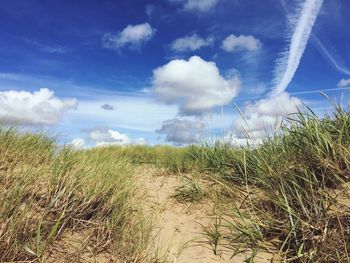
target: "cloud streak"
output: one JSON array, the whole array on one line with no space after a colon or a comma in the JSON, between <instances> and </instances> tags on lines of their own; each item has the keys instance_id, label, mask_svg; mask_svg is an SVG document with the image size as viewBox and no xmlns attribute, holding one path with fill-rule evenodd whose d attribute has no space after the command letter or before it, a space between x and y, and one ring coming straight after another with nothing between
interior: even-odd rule
<instances>
[{"instance_id":1,"label":"cloud streak","mask_svg":"<svg viewBox=\"0 0 350 263\"><path fill-rule=\"evenodd\" d=\"M290 39L290 43L289 47L287 51L282 53L280 58L277 61L275 71L275 86L272 91L273 94L278 94L284 91L292 80L299 65L300 61L302 57L311 33L313 27L322 5L324 0L305 0L302 6L299 17L295 25L295 27Z\"/></svg>"},{"instance_id":2,"label":"cloud streak","mask_svg":"<svg viewBox=\"0 0 350 263\"><path fill-rule=\"evenodd\" d=\"M333 66L335 70L336 70L340 73L350 76L350 70L346 68L339 64L336 60L330 53L327 49L315 35L313 35L312 38L317 45L320 51L325 57L329 62L331 66Z\"/></svg>"}]
</instances>

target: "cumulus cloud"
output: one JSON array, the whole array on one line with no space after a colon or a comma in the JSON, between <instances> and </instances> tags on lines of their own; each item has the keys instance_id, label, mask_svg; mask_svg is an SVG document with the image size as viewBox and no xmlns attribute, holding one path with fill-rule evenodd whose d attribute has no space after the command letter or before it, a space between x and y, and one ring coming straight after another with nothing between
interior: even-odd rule
<instances>
[{"instance_id":1,"label":"cumulus cloud","mask_svg":"<svg viewBox=\"0 0 350 263\"><path fill-rule=\"evenodd\" d=\"M75 149L82 149L84 148L86 144L84 139L80 138L75 138L77 139L73 139L69 144L70 145Z\"/></svg>"},{"instance_id":2,"label":"cumulus cloud","mask_svg":"<svg viewBox=\"0 0 350 263\"><path fill-rule=\"evenodd\" d=\"M277 95L271 96L267 98L262 99L254 103L247 104L246 109L246 113L250 114L257 113L261 115L274 116L285 116L292 112L297 112L299 106L301 106L301 102L298 98L290 96L286 91Z\"/></svg>"},{"instance_id":3,"label":"cumulus cloud","mask_svg":"<svg viewBox=\"0 0 350 263\"><path fill-rule=\"evenodd\" d=\"M148 23L142 23L144 24L133 25L129 25L120 32L115 35L111 33L106 33L103 37L102 42L103 48L115 49L119 49L123 47L127 46L131 48L139 48L143 44L147 42L152 39L155 34L156 30Z\"/></svg>"},{"instance_id":4,"label":"cumulus cloud","mask_svg":"<svg viewBox=\"0 0 350 263\"><path fill-rule=\"evenodd\" d=\"M299 99L295 97L291 97L288 93L284 92L277 95L267 97L256 102L247 104L244 109L244 119L237 120L234 124L234 130L235 134L239 139L244 138L248 135L252 139L259 139L264 137L272 132L280 126L282 120L290 114L298 112L298 108L303 104Z\"/></svg>"},{"instance_id":5,"label":"cumulus cloud","mask_svg":"<svg viewBox=\"0 0 350 263\"><path fill-rule=\"evenodd\" d=\"M275 71L275 86L272 92L276 94L284 91L292 80L299 65L313 28L315 22L320 10L324 0L305 0L299 13L297 16L296 22L294 26L291 31L290 42L289 47L286 51L282 53L280 57L277 61Z\"/></svg>"},{"instance_id":6,"label":"cumulus cloud","mask_svg":"<svg viewBox=\"0 0 350 263\"><path fill-rule=\"evenodd\" d=\"M69 110L77 108L77 99L60 99L54 96L54 92L48 89L44 88L34 92L18 91L13 90L0 92L0 118L11 123L22 124L53 124L57 123L65 112Z\"/></svg>"},{"instance_id":7,"label":"cumulus cloud","mask_svg":"<svg viewBox=\"0 0 350 263\"><path fill-rule=\"evenodd\" d=\"M262 46L262 45L261 41L253 36L249 35L245 36L245 35L236 36L232 34L231 34L223 40L221 48L227 52L246 51L254 51L259 50Z\"/></svg>"},{"instance_id":8,"label":"cumulus cloud","mask_svg":"<svg viewBox=\"0 0 350 263\"><path fill-rule=\"evenodd\" d=\"M107 127L96 127L96 128L88 130L88 138L95 143L96 146L115 145L145 144L146 140L142 138L131 139L128 135L119 132L111 129Z\"/></svg>"},{"instance_id":9,"label":"cumulus cloud","mask_svg":"<svg viewBox=\"0 0 350 263\"><path fill-rule=\"evenodd\" d=\"M199 49L203 47L212 45L213 41L213 38L210 38L204 39L200 37L196 34L194 34L190 36L184 36L186 37L176 39L171 45L171 48L173 51L180 52L194 51Z\"/></svg>"},{"instance_id":10,"label":"cumulus cloud","mask_svg":"<svg viewBox=\"0 0 350 263\"><path fill-rule=\"evenodd\" d=\"M106 103L107 104L103 104L101 107L102 109L107 110L114 110L114 106Z\"/></svg>"},{"instance_id":11,"label":"cumulus cloud","mask_svg":"<svg viewBox=\"0 0 350 263\"><path fill-rule=\"evenodd\" d=\"M181 115L198 115L208 111L214 107L226 105L237 95L239 86L239 81L237 76L232 76L229 78L225 78L220 74L219 70L214 62L208 62L197 56L193 56L188 60L176 59L163 66L158 68L153 71L153 90L160 100L169 104L178 104Z\"/></svg>"},{"instance_id":12,"label":"cumulus cloud","mask_svg":"<svg viewBox=\"0 0 350 263\"><path fill-rule=\"evenodd\" d=\"M197 120L191 121L193 120L181 120L176 118L176 119L167 120L163 122L162 127L155 132L162 134L166 136L166 141L174 143L175 145L192 144L201 142L201 131L203 127L202 123Z\"/></svg>"},{"instance_id":13,"label":"cumulus cloud","mask_svg":"<svg viewBox=\"0 0 350 263\"><path fill-rule=\"evenodd\" d=\"M342 88L350 86L350 79L341 79L338 84L337 86L340 88Z\"/></svg>"}]
</instances>

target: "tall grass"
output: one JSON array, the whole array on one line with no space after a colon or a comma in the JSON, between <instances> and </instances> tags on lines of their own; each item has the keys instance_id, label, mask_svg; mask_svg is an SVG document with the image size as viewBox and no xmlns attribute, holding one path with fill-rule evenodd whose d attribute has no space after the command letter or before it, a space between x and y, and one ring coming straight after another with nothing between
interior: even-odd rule
<instances>
[{"instance_id":1,"label":"tall grass","mask_svg":"<svg viewBox=\"0 0 350 263\"><path fill-rule=\"evenodd\" d=\"M133 146L114 146L106 147L101 150L117 158L123 157L133 164L149 164L157 166L157 167L166 169L168 172L177 173L187 173L193 171L198 170L203 164L202 160L198 159L197 153L199 146L194 145L186 147L179 147L156 145L158 146L138 145Z\"/></svg>"},{"instance_id":2,"label":"tall grass","mask_svg":"<svg viewBox=\"0 0 350 263\"><path fill-rule=\"evenodd\" d=\"M139 204L142 197L135 185L131 167L125 158L106 155L101 149L75 152L68 148L59 148L53 139L44 135L21 133L12 128L0 128L0 261L23 261L36 260L45 261L58 251L57 243L68 242L70 236L80 237L86 243L82 253L96 255L106 252L110 257L126 262L144 262L148 256L148 248L151 236L151 224L145 218ZM68 253L63 253L64 257L69 257Z\"/></svg>"},{"instance_id":3,"label":"tall grass","mask_svg":"<svg viewBox=\"0 0 350 263\"><path fill-rule=\"evenodd\" d=\"M252 252L253 257L259 250L277 255L280 261L293 262L349 262L350 236L350 201L345 201L349 196L348 183L349 179L350 147L350 115L343 108L336 106L334 116L328 115L321 119L311 111L290 116L281 134L266 140L259 146L255 148L242 148L239 153L234 155L221 154L218 159L227 161L232 158L231 162L226 165L232 172L232 176L223 177L232 190L241 193L240 200L233 200L235 205L233 211L224 213L222 227L226 228L224 238L224 247L231 249L233 254L245 252Z\"/></svg>"},{"instance_id":4,"label":"tall grass","mask_svg":"<svg viewBox=\"0 0 350 263\"><path fill-rule=\"evenodd\" d=\"M224 249L229 250L232 254L249 253L251 263L260 252L266 252L281 262L350 262L350 113L335 104L334 114L320 118L311 111L291 115L280 133L264 140L259 146L235 148L228 144L220 143L179 148L167 146L156 146L108 147L75 152L68 148L58 148L54 140L48 136L20 133L13 129L0 129L0 252L0 261L44 260L57 250L56 245L65 241L66 236L73 232L87 241L84 249L95 255L104 252L125 262L150 262L149 247L151 236L151 226L144 216L141 207L143 195L136 188L131 165L150 164L174 173L206 174L206 181L209 176L229 193L223 197L218 195L220 211L211 226L203 228L209 244L215 253ZM201 178L188 176L183 186L176 190L174 197L181 201L199 201L207 194L201 183Z\"/></svg>"}]
</instances>

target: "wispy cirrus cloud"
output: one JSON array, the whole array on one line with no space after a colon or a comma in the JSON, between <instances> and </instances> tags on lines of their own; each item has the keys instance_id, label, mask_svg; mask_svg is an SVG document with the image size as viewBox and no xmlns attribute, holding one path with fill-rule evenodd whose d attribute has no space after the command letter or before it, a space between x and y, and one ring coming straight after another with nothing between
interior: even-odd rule
<instances>
[{"instance_id":1,"label":"wispy cirrus cloud","mask_svg":"<svg viewBox=\"0 0 350 263\"><path fill-rule=\"evenodd\" d=\"M34 40L30 39L25 39L26 42L32 44L32 45L37 47L40 51L47 53L56 54L64 54L72 52L74 50L66 46L56 44L52 45L44 44Z\"/></svg>"}]
</instances>

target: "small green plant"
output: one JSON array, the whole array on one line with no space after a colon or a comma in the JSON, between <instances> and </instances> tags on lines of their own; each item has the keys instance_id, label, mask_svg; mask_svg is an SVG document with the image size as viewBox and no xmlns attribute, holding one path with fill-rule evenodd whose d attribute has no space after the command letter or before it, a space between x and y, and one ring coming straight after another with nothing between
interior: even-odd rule
<instances>
[{"instance_id":1,"label":"small green plant","mask_svg":"<svg viewBox=\"0 0 350 263\"><path fill-rule=\"evenodd\" d=\"M212 220L211 225L207 226L202 226L203 230L203 236L207 240L203 243L209 245L209 246L212 250L215 256L219 254L219 247L222 237L223 237L221 231L221 217L217 216Z\"/></svg>"},{"instance_id":2,"label":"small green plant","mask_svg":"<svg viewBox=\"0 0 350 263\"><path fill-rule=\"evenodd\" d=\"M179 202L198 202L205 198L208 194L206 190L202 187L198 179L197 178L185 176L183 179L184 183L179 187L175 189L175 193L171 196Z\"/></svg>"}]
</instances>

